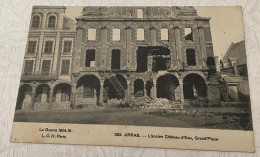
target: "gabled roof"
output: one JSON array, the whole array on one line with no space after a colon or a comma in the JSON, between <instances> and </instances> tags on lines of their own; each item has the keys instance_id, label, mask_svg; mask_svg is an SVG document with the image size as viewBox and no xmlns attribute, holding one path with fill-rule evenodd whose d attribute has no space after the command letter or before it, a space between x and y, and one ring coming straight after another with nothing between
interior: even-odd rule
<instances>
[{"instance_id":1,"label":"gabled roof","mask_svg":"<svg viewBox=\"0 0 260 157\"><path fill-rule=\"evenodd\" d=\"M228 50L223 58L222 62L235 61L236 61L236 65L242 65L247 63L246 57L245 40L242 40L242 41L235 43L231 43L231 44Z\"/></svg>"}]
</instances>

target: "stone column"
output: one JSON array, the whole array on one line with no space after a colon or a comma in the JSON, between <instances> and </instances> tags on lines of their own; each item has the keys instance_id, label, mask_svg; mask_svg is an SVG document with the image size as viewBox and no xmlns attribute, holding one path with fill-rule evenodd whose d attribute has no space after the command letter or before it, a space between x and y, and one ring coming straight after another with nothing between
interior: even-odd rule
<instances>
[{"instance_id":1,"label":"stone column","mask_svg":"<svg viewBox=\"0 0 260 157\"><path fill-rule=\"evenodd\" d=\"M131 27L127 27L125 28L126 30L126 55L127 53L126 57L127 55L126 60L126 69L131 70L131 66L133 61L131 55L132 55L131 46L132 48L131 43L132 38L131 34L132 32Z\"/></svg>"},{"instance_id":2,"label":"stone column","mask_svg":"<svg viewBox=\"0 0 260 157\"><path fill-rule=\"evenodd\" d=\"M183 79L179 79L180 93L180 99L181 103L184 103L184 99L183 86Z\"/></svg>"},{"instance_id":3,"label":"stone column","mask_svg":"<svg viewBox=\"0 0 260 157\"><path fill-rule=\"evenodd\" d=\"M76 88L77 84L73 84L71 87L71 91L70 98L71 106L75 106L75 100L76 92Z\"/></svg>"},{"instance_id":4,"label":"stone column","mask_svg":"<svg viewBox=\"0 0 260 157\"><path fill-rule=\"evenodd\" d=\"M102 27L101 30L101 52L99 56L100 57L99 59L99 63L100 67L98 68L105 69L106 69L106 64L107 66L106 62L108 62L106 58L107 58L106 55L108 55L107 52L107 27Z\"/></svg>"},{"instance_id":5,"label":"stone column","mask_svg":"<svg viewBox=\"0 0 260 157\"><path fill-rule=\"evenodd\" d=\"M41 56L42 54L43 49L44 45L43 47L44 43L44 34L45 33L41 32L40 37L38 43L39 41L38 47L39 45L38 50L40 52L36 53L37 56L35 62L36 62L35 65L35 70L34 75L39 75L40 73Z\"/></svg>"},{"instance_id":6,"label":"stone column","mask_svg":"<svg viewBox=\"0 0 260 157\"><path fill-rule=\"evenodd\" d=\"M53 95L53 90L55 89L51 88L50 90L49 97L49 104L48 109L52 109L52 105Z\"/></svg>"},{"instance_id":7,"label":"stone column","mask_svg":"<svg viewBox=\"0 0 260 157\"><path fill-rule=\"evenodd\" d=\"M64 10L63 10L59 12L59 15L57 21L58 19L57 24L57 29L61 30L63 26L63 22Z\"/></svg>"},{"instance_id":8,"label":"stone column","mask_svg":"<svg viewBox=\"0 0 260 157\"><path fill-rule=\"evenodd\" d=\"M35 99L36 89L37 88L32 88L32 94L31 101L31 105L29 110L33 110L34 106Z\"/></svg>"},{"instance_id":9,"label":"stone column","mask_svg":"<svg viewBox=\"0 0 260 157\"><path fill-rule=\"evenodd\" d=\"M47 14L47 12L45 10L43 13L43 16L41 20L42 22L41 28L44 29L46 28Z\"/></svg>"},{"instance_id":10,"label":"stone column","mask_svg":"<svg viewBox=\"0 0 260 157\"><path fill-rule=\"evenodd\" d=\"M180 35L180 30L178 26L175 26L174 28L175 42L176 48L175 46L176 55L177 61L176 59L177 63L177 67L178 69L182 69L183 67L182 68L183 64L182 66L183 59L183 55L181 51Z\"/></svg>"},{"instance_id":11,"label":"stone column","mask_svg":"<svg viewBox=\"0 0 260 157\"><path fill-rule=\"evenodd\" d=\"M99 105L103 105L103 101L104 103L103 99L103 95L104 91L103 93L104 87L104 82L105 81L101 80L100 85L100 94L99 101Z\"/></svg>"},{"instance_id":12,"label":"stone column","mask_svg":"<svg viewBox=\"0 0 260 157\"><path fill-rule=\"evenodd\" d=\"M201 56L201 61L200 65L203 67L207 66L206 65L204 61L205 60L207 59L206 50L204 37L204 33L203 28L202 26L198 26L199 35L199 39L200 43L199 41L200 46Z\"/></svg>"},{"instance_id":13,"label":"stone column","mask_svg":"<svg viewBox=\"0 0 260 157\"><path fill-rule=\"evenodd\" d=\"M126 98L126 103L129 103L130 101L130 89L131 83L128 79L127 81L127 85Z\"/></svg>"},{"instance_id":14,"label":"stone column","mask_svg":"<svg viewBox=\"0 0 260 157\"><path fill-rule=\"evenodd\" d=\"M145 86L146 88L146 82L144 80L144 88L143 86L144 92L144 96L146 97L147 96L147 92Z\"/></svg>"},{"instance_id":15,"label":"stone column","mask_svg":"<svg viewBox=\"0 0 260 157\"><path fill-rule=\"evenodd\" d=\"M153 81L153 95L154 99L157 98L157 85L156 81Z\"/></svg>"},{"instance_id":16,"label":"stone column","mask_svg":"<svg viewBox=\"0 0 260 157\"><path fill-rule=\"evenodd\" d=\"M51 73L52 74L57 74L58 76L58 70L57 70L60 64L58 64L59 53L60 39L60 32L57 32L56 38L55 41L55 48L54 52L53 63L52 62L53 68L51 69L53 69Z\"/></svg>"}]
</instances>

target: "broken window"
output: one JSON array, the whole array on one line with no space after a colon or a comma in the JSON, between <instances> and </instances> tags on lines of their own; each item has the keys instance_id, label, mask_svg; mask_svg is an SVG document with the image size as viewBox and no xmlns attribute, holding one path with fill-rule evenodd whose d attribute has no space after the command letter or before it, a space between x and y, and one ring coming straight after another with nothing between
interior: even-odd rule
<instances>
[{"instance_id":1,"label":"broken window","mask_svg":"<svg viewBox=\"0 0 260 157\"><path fill-rule=\"evenodd\" d=\"M143 16L143 10L141 9L137 9L137 18L141 18L142 20Z\"/></svg>"},{"instance_id":2,"label":"broken window","mask_svg":"<svg viewBox=\"0 0 260 157\"><path fill-rule=\"evenodd\" d=\"M37 15L33 17L32 22L32 28L39 28L40 24L40 17Z\"/></svg>"},{"instance_id":3,"label":"broken window","mask_svg":"<svg viewBox=\"0 0 260 157\"><path fill-rule=\"evenodd\" d=\"M34 61L32 60L28 60L25 62L24 71L24 75L32 75L33 67L33 65Z\"/></svg>"},{"instance_id":4,"label":"broken window","mask_svg":"<svg viewBox=\"0 0 260 157\"><path fill-rule=\"evenodd\" d=\"M168 40L168 29L164 28L165 29L161 29L161 40Z\"/></svg>"},{"instance_id":5,"label":"broken window","mask_svg":"<svg viewBox=\"0 0 260 157\"><path fill-rule=\"evenodd\" d=\"M95 65L95 50L91 49L92 50L87 50L86 52L86 56L85 67L94 67Z\"/></svg>"},{"instance_id":6,"label":"broken window","mask_svg":"<svg viewBox=\"0 0 260 157\"><path fill-rule=\"evenodd\" d=\"M68 75L69 73L70 64L70 60L69 59L65 59L63 60L62 61L61 74L62 75Z\"/></svg>"},{"instance_id":7,"label":"broken window","mask_svg":"<svg viewBox=\"0 0 260 157\"><path fill-rule=\"evenodd\" d=\"M56 17L54 16L50 16L48 22L48 28L55 28L56 21Z\"/></svg>"},{"instance_id":8,"label":"broken window","mask_svg":"<svg viewBox=\"0 0 260 157\"><path fill-rule=\"evenodd\" d=\"M88 30L88 40L95 41L96 39L96 29L90 28Z\"/></svg>"},{"instance_id":9,"label":"broken window","mask_svg":"<svg viewBox=\"0 0 260 157\"><path fill-rule=\"evenodd\" d=\"M111 69L120 69L120 50L114 49L116 50L112 50L111 65Z\"/></svg>"},{"instance_id":10,"label":"broken window","mask_svg":"<svg viewBox=\"0 0 260 157\"><path fill-rule=\"evenodd\" d=\"M50 54L51 52L52 54L53 45L53 41L46 41L45 46L44 53Z\"/></svg>"},{"instance_id":11,"label":"broken window","mask_svg":"<svg viewBox=\"0 0 260 157\"><path fill-rule=\"evenodd\" d=\"M50 73L50 68L51 60L43 60L42 63L42 69L41 74L44 75L49 75Z\"/></svg>"},{"instance_id":12,"label":"broken window","mask_svg":"<svg viewBox=\"0 0 260 157\"><path fill-rule=\"evenodd\" d=\"M70 53L71 52L72 42L73 41L64 41L63 53Z\"/></svg>"},{"instance_id":13,"label":"broken window","mask_svg":"<svg viewBox=\"0 0 260 157\"><path fill-rule=\"evenodd\" d=\"M137 28L137 40L139 41L143 41L144 39L144 29L143 28L139 28L138 30Z\"/></svg>"},{"instance_id":14,"label":"broken window","mask_svg":"<svg viewBox=\"0 0 260 157\"><path fill-rule=\"evenodd\" d=\"M193 36L192 29L190 28L185 28L185 40L193 40Z\"/></svg>"},{"instance_id":15,"label":"broken window","mask_svg":"<svg viewBox=\"0 0 260 157\"><path fill-rule=\"evenodd\" d=\"M37 41L29 41L28 46L27 53L30 54L34 54L35 53Z\"/></svg>"},{"instance_id":16,"label":"broken window","mask_svg":"<svg viewBox=\"0 0 260 157\"><path fill-rule=\"evenodd\" d=\"M186 49L187 64L189 66L195 66L196 64L195 50L193 49Z\"/></svg>"},{"instance_id":17,"label":"broken window","mask_svg":"<svg viewBox=\"0 0 260 157\"><path fill-rule=\"evenodd\" d=\"M135 97L140 97L144 96L144 83L141 79L137 79L136 81L135 79L134 86L134 93Z\"/></svg>"},{"instance_id":18,"label":"broken window","mask_svg":"<svg viewBox=\"0 0 260 157\"><path fill-rule=\"evenodd\" d=\"M120 29L113 29L113 35L112 40L115 41L120 41Z\"/></svg>"}]
</instances>

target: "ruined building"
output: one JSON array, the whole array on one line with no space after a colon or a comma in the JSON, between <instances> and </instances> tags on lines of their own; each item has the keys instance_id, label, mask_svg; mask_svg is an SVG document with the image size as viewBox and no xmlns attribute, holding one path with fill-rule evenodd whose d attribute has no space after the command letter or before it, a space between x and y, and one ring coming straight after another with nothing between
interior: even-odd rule
<instances>
[{"instance_id":1,"label":"ruined building","mask_svg":"<svg viewBox=\"0 0 260 157\"><path fill-rule=\"evenodd\" d=\"M109 100L114 98L123 99L128 103L132 101L136 98L147 96L153 98L164 98L187 105L191 99L201 99L209 105L218 105L220 100L219 85L215 75L216 71L215 60L213 51L210 27L210 18L198 16L194 7L84 7L81 16L77 18L77 25L74 31L72 28L64 30L64 9L58 13L49 13L44 16L44 11L35 7L32 17L32 22L34 14L40 13L41 27L35 30L31 28L29 34L29 40L35 36L39 42L38 47L30 58L33 65L33 71L26 61L29 54L25 55L25 64L21 82L22 86L20 88L30 89L28 93L19 94L19 99L18 103L23 104L29 103L21 106L29 106L34 109L40 108L44 109L59 108L82 105L101 105ZM46 46L45 40L52 37L53 41L53 53L45 54L44 41ZM56 19L56 29L51 29L47 28L51 15L48 14L53 14ZM48 75L43 72L46 65L45 57L49 57L51 61L50 68ZM70 48L70 53L64 55L65 43L69 38L72 42ZM69 69L66 76L62 76L63 66ZM63 63L65 57L69 57L69 64ZM54 8L53 12L57 12L59 9ZM63 22L59 21L63 16Z\"/></svg>"}]
</instances>

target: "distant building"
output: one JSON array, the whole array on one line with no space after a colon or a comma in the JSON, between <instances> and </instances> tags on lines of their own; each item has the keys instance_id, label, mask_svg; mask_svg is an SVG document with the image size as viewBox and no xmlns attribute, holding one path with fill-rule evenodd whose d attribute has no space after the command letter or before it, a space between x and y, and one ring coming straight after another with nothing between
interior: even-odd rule
<instances>
[{"instance_id":1,"label":"distant building","mask_svg":"<svg viewBox=\"0 0 260 157\"><path fill-rule=\"evenodd\" d=\"M247 70L246 51L245 46L245 41L243 40L237 43L232 43L226 53L222 60L220 61L221 67L221 76L223 80L221 84L220 93L221 91L221 97L223 101L238 102L248 102L250 101L249 92L248 75Z\"/></svg>"}]
</instances>

